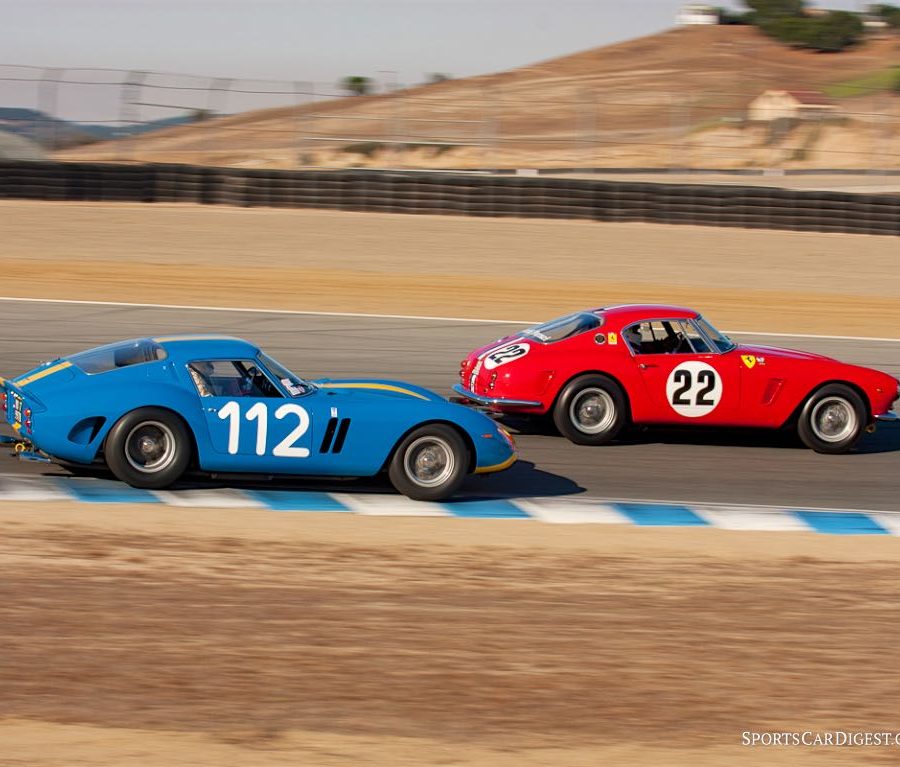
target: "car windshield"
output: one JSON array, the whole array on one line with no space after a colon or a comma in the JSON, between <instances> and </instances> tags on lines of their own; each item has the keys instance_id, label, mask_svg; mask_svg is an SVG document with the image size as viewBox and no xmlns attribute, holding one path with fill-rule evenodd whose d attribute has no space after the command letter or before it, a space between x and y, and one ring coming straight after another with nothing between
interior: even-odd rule
<instances>
[{"instance_id":1,"label":"car windshield","mask_svg":"<svg viewBox=\"0 0 900 767\"><path fill-rule=\"evenodd\" d=\"M309 393L316 389L315 385L300 378L278 362L267 355L261 354L259 357L259 361L271 375L275 377L287 391L291 397L298 397Z\"/></svg>"},{"instance_id":2,"label":"car windshield","mask_svg":"<svg viewBox=\"0 0 900 767\"><path fill-rule=\"evenodd\" d=\"M702 317L698 317L695 321L700 328L708 337L713 343L719 352L726 352L735 348L735 343L726 336L717 330Z\"/></svg>"},{"instance_id":3,"label":"car windshield","mask_svg":"<svg viewBox=\"0 0 900 767\"><path fill-rule=\"evenodd\" d=\"M153 361L166 359L166 353L162 346L149 339L142 339L111 344L69 356L67 359L88 374L97 374L107 372L115 369Z\"/></svg>"},{"instance_id":4,"label":"car windshield","mask_svg":"<svg viewBox=\"0 0 900 767\"><path fill-rule=\"evenodd\" d=\"M590 312L578 312L523 330L522 335L532 338L542 343L554 343L600 327L603 323L603 318Z\"/></svg>"}]
</instances>

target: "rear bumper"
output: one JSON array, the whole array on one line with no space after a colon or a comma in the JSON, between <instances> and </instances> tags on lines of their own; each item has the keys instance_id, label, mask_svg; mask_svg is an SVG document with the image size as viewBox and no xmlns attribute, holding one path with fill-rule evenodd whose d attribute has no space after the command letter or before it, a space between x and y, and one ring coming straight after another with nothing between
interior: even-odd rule
<instances>
[{"instance_id":1,"label":"rear bumper","mask_svg":"<svg viewBox=\"0 0 900 767\"><path fill-rule=\"evenodd\" d=\"M492 407L526 407L533 408L542 406L541 401L520 400L497 397L487 397L478 395L459 384L455 384L451 388L464 399L468 400L477 404Z\"/></svg>"}]
</instances>

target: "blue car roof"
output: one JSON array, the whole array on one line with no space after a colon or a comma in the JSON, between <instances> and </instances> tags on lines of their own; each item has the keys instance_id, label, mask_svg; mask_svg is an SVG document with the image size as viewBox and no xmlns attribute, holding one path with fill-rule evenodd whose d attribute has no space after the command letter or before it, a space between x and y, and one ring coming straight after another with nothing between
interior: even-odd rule
<instances>
[{"instance_id":1,"label":"blue car roof","mask_svg":"<svg viewBox=\"0 0 900 767\"><path fill-rule=\"evenodd\" d=\"M222 335L172 335L155 337L150 340L162 346L170 358L187 359L207 358L212 359L240 359L255 358L259 352L259 348L246 340Z\"/></svg>"}]
</instances>

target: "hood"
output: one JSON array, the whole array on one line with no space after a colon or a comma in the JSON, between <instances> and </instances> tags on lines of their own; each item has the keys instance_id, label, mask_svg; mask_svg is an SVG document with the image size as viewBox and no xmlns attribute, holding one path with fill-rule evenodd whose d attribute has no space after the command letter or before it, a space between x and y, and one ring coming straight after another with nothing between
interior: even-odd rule
<instances>
[{"instance_id":1,"label":"hood","mask_svg":"<svg viewBox=\"0 0 900 767\"><path fill-rule=\"evenodd\" d=\"M444 401L443 397L423 387L401 381L377 379L332 379L326 378L312 382L321 389L337 390L352 396L427 401Z\"/></svg>"},{"instance_id":2,"label":"hood","mask_svg":"<svg viewBox=\"0 0 900 767\"><path fill-rule=\"evenodd\" d=\"M803 351L760 345L738 345L736 350L739 354L772 359L784 359L800 361L837 361L833 358L818 354Z\"/></svg>"}]
</instances>

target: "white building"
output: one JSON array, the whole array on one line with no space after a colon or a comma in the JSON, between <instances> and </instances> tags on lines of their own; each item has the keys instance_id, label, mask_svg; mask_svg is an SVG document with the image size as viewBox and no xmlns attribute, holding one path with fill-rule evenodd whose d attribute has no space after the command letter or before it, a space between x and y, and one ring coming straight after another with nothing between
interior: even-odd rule
<instances>
[{"instance_id":1,"label":"white building","mask_svg":"<svg viewBox=\"0 0 900 767\"><path fill-rule=\"evenodd\" d=\"M677 22L679 26L698 25L718 25L720 21L718 11L712 6L701 4L686 4L681 9L677 18Z\"/></svg>"},{"instance_id":2,"label":"white building","mask_svg":"<svg viewBox=\"0 0 900 767\"><path fill-rule=\"evenodd\" d=\"M768 90L753 100L748 106L748 118L752 121L773 121L779 119L814 120L837 116L837 105L820 92L816 91L804 91Z\"/></svg>"},{"instance_id":3,"label":"white building","mask_svg":"<svg viewBox=\"0 0 900 767\"><path fill-rule=\"evenodd\" d=\"M881 15L878 4L868 4L863 14L863 24L867 31L877 33L888 29L888 23Z\"/></svg>"}]
</instances>

